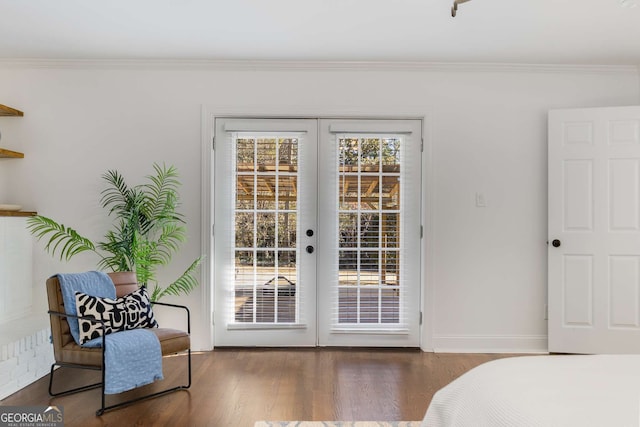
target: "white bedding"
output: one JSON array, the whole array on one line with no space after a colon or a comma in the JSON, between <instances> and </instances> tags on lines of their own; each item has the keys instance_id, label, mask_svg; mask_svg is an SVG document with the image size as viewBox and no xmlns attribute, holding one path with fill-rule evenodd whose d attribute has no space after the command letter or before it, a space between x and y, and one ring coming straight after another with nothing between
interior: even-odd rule
<instances>
[{"instance_id":1,"label":"white bedding","mask_svg":"<svg viewBox=\"0 0 640 427\"><path fill-rule=\"evenodd\" d=\"M485 426L526 427L549 427L553 426L572 427L595 427L640 426L640 355L607 355L573 356L530 356L501 359L486 363L471 370L437 392L428 409L422 424L423 427Z\"/></svg>"}]
</instances>

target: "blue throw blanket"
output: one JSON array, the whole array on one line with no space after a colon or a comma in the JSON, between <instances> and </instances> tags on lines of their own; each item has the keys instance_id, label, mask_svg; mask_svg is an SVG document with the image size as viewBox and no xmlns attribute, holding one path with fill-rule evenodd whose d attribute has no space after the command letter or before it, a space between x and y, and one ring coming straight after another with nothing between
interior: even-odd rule
<instances>
[{"instance_id":1,"label":"blue throw blanket","mask_svg":"<svg viewBox=\"0 0 640 427\"><path fill-rule=\"evenodd\" d=\"M152 382L163 378L162 371L162 357L160 344L158 339L154 333L146 329L136 329L105 335L105 394L114 394L126 391ZM70 274L58 274L66 313L76 315L76 305L75 292L81 292L92 296L115 299L116 295L115 287L109 276L102 272L93 271L84 273ZM79 327L77 318L67 317L71 333L78 344L79 342ZM82 347L101 347L103 338L97 338L85 343Z\"/></svg>"},{"instance_id":2,"label":"blue throw blanket","mask_svg":"<svg viewBox=\"0 0 640 427\"><path fill-rule=\"evenodd\" d=\"M108 275L102 272L93 271L83 273L63 274L58 275L66 314L77 315L75 293L79 292L98 297L116 299L116 292L114 284ZM80 345L78 318L66 318L69 325L71 333L76 343Z\"/></svg>"},{"instance_id":3,"label":"blue throw blanket","mask_svg":"<svg viewBox=\"0 0 640 427\"><path fill-rule=\"evenodd\" d=\"M105 394L114 394L122 392L163 379L162 370L162 357L160 344L158 339L154 333L147 329L134 329L106 335L105 340Z\"/></svg>"}]
</instances>

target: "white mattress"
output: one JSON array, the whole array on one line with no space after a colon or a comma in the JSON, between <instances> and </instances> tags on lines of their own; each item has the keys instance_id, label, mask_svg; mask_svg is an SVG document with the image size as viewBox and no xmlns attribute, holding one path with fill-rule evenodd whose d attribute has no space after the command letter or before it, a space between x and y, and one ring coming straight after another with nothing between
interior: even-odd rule
<instances>
[{"instance_id":1,"label":"white mattress","mask_svg":"<svg viewBox=\"0 0 640 427\"><path fill-rule=\"evenodd\" d=\"M502 359L486 363L471 370L437 392L428 409L422 424L423 427L483 426L572 427L593 427L640 426L640 355L610 355L570 356L531 356Z\"/></svg>"}]
</instances>

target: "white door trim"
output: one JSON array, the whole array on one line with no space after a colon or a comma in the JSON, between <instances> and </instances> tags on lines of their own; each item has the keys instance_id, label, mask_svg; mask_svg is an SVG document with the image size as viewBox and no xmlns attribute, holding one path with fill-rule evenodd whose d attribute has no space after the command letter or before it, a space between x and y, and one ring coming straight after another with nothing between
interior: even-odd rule
<instances>
[{"instance_id":1,"label":"white door trim","mask_svg":"<svg viewBox=\"0 0 640 427\"><path fill-rule=\"evenodd\" d=\"M340 107L320 113L312 108L297 105L287 106L273 106L269 105L253 106L218 106L210 104L202 104L201 112L201 251L206 257L201 268L201 294L202 298L200 324L196 329L203 328L201 350L212 350L214 341L213 311L214 303L213 298L214 274L212 262L214 258L213 243L213 221L214 203L212 195L214 170L213 161L213 140L215 136L215 117L258 118L312 118L319 119L334 118L357 119L421 119L423 124L422 181L422 222L424 229L424 236L421 243L423 256L422 257L421 310L423 314L423 321L420 330L420 346L423 351L433 351L433 307L435 306L433 284L433 210L432 206L434 187L432 140L430 114L422 110L398 110L393 114L389 114L389 108L378 106Z\"/></svg>"}]
</instances>

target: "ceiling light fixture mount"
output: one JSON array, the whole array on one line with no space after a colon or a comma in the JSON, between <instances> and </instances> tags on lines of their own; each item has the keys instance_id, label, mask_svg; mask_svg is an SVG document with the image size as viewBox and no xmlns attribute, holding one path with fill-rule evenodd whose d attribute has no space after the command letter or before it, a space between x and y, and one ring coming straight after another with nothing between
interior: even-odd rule
<instances>
[{"instance_id":1,"label":"ceiling light fixture mount","mask_svg":"<svg viewBox=\"0 0 640 427\"><path fill-rule=\"evenodd\" d=\"M453 5L451 8L451 16L454 17L457 15L458 5L469 1L471 0L454 0ZM628 0L620 0L623 1L630 1Z\"/></svg>"}]
</instances>

